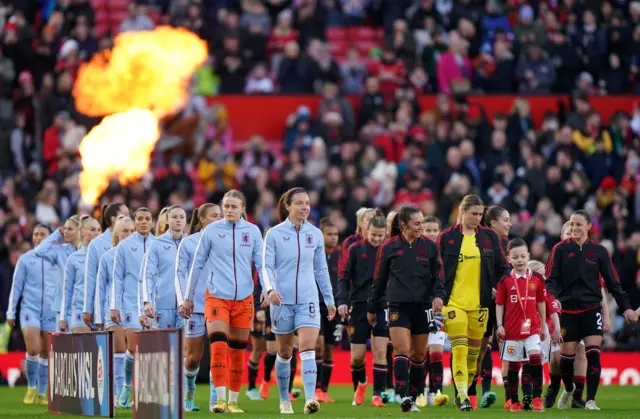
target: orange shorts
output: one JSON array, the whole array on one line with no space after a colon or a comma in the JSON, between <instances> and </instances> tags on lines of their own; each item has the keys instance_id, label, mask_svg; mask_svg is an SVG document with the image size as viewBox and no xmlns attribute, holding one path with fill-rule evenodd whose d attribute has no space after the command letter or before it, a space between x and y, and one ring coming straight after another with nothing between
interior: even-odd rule
<instances>
[{"instance_id":1,"label":"orange shorts","mask_svg":"<svg viewBox=\"0 0 640 419\"><path fill-rule=\"evenodd\" d=\"M254 303L253 294L242 300L225 300L211 296L207 289L205 301L205 317L207 321L222 321L234 328L251 329L253 325L254 315Z\"/></svg>"}]
</instances>

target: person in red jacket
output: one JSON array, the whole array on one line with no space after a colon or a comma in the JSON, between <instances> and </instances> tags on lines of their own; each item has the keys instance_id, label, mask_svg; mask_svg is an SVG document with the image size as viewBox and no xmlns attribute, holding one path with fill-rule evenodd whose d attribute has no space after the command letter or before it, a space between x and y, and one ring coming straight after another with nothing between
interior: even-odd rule
<instances>
[{"instance_id":1,"label":"person in red jacket","mask_svg":"<svg viewBox=\"0 0 640 419\"><path fill-rule=\"evenodd\" d=\"M63 152L60 146L61 138L64 134L67 122L71 120L69 113L65 111L61 111L55 116L54 123L44 132L43 145L43 154L44 160L47 165L47 171L49 175L53 175L57 170L59 159Z\"/></svg>"}]
</instances>

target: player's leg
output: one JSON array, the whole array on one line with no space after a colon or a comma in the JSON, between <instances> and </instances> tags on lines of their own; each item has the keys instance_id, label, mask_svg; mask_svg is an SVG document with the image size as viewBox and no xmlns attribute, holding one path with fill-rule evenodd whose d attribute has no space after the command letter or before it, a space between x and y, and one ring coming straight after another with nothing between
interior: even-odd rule
<instances>
[{"instance_id":1,"label":"player's leg","mask_svg":"<svg viewBox=\"0 0 640 419\"><path fill-rule=\"evenodd\" d=\"M366 344L371 335L371 327L368 322L367 317L367 309L366 304L353 304L350 311L348 331L351 347L351 360L350 364L352 381L354 393L353 405L359 406L363 404L365 399L366 393L367 381L365 367L365 356L367 348ZM376 313L377 318L377 322L386 322L386 313L379 318L380 313Z\"/></svg>"},{"instance_id":2,"label":"player's leg","mask_svg":"<svg viewBox=\"0 0 640 419\"><path fill-rule=\"evenodd\" d=\"M576 356L574 364L574 379L575 391L574 391L571 403L572 407L577 408L584 408L586 404L585 400L583 398L587 375L587 361L584 340L581 340L576 347Z\"/></svg>"},{"instance_id":3,"label":"player's leg","mask_svg":"<svg viewBox=\"0 0 640 419\"><path fill-rule=\"evenodd\" d=\"M386 333L387 336L376 336L375 331L372 340L373 364L373 390L372 407L386 407L382 399L382 395L385 389L387 380L387 361L386 357L388 344L388 327Z\"/></svg>"},{"instance_id":4,"label":"player's leg","mask_svg":"<svg viewBox=\"0 0 640 419\"><path fill-rule=\"evenodd\" d=\"M428 332L428 323L426 319L422 320L417 320L412 326L410 362L409 381L409 392L413 402L415 404L419 395L424 393L426 353L429 333ZM424 329L418 329L416 323L424 324Z\"/></svg>"},{"instance_id":5,"label":"player's leg","mask_svg":"<svg viewBox=\"0 0 640 419\"><path fill-rule=\"evenodd\" d=\"M264 336L266 344L266 352L263 363L263 381L260 388L260 397L265 400L269 397L272 372L276 362L277 354L277 347L275 339L275 335L271 329L270 310L266 309L266 316L264 332Z\"/></svg>"},{"instance_id":6,"label":"player's leg","mask_svg":"<svg viewBox=\"0 0 640 419\"><path fill-rule=\"evenodd\" d=\"M574 374L574 366L578 342L581 340L578 314L560 313L560 323L562 326L562 334L564 338L564 342L560 345L561 347L560 372L564 386L564 388L560 395L557 405L559 409L565 409L571 405L573 393L575 391Z\"/></svg>"},{"instance_id":7,"label":"player's leg","mask_svg":"<svg viewBox=\"0 0 640 419\"><path fill-rule=\"evenodd\" d=\"M524 344L529 360L528 362L530 366L532 390L532 410L535 412L540 412L545 410L543 401L541 397L542 395L543 373L541 348L539 335L532 335L525 340ZM530 397L529 395L525 394L525 397Z\"/></svg>"},{"instance_id":8,"label":"player's leg","mask_svg":"<svg viewBox=\"0 0 640 419\"><path fill-rule=\"evenodd\" d=\"M326 306L324 304L320 304L320 310L321 316L319 334L316 344L315 354L316 352L316 360L317 378L315 394L316 399L320 402L326 402L322 388L323 361L325 348L325 336L327 328L328 320L326 317L328 314Z\"/></svg>"},{"instance_id":9,"label":"player's leg","mask_svg":"<svg viewBox=\"0 0 640 419\"><path fill-rule=\"evenodd\" d=\"M469 377L468 372L468 324L467 313L463 310L453 307L443 307L443 314L445 318L445 327L450 340L452 356L451 366L453 382L458 393L458 397L461 401L468 398L467 394Z\"/></svg>"},{"instance_id":10,"label":"player's leg","mask_svg":"<svg viewBox=\"0 0 640 419\"><path fill-rule=\"evenodd\" d=\"M507 369L507 381L509 388L510 403L508 405L511 412L520 412L522 408L519 399L519 393L518 389L519 385L519 373L521 365L522 356L524 348L523 341L517 341L510 340L506 341L503 341L501 353L501 357L503 364ZM505 404L505 410L507 407Z\"/></svg>"},{"instance_id":11,"label":"player's leg","mask_svg":"<svg viewBox=\"0 0 640 419\"><path fill-rule=\"evenodd\" d=\"M602 344L603 332L603 320L601 308L581 314L581 335L583 335L584 344L587 363L586 379L587 383L587 395L585 408L588 410L600 410L595 402L595 398L598 390L601 374L601 368L600 349Z\"/></svg>"},{"instance_id":12,"label":"player's leg","mask_svg":"<svg viewBox=\"0 0 640 419\"><path fill-rule=\"evenodd\" d=\"M446 333L442 331L430 334L428 342L428 347L430 359L429 368L429 393L427 397L428 405L442 406L448 403L448 396L442 393L443 387L443 363L442 359L445 341L446 341Z\"/></svg>"},{"instance_id":13,"label":"player's leg","mask_svg":"<svg viewBox=\"0 0 640 419\"><path fill-rule=\"evenodd\" d=\"M26 348L25 367L27 378L27 382L28 388L23 403L29 405L37 403L37 390L39 365L39 358L42 348L42 342L40 324L40 320L35 316L31 314L24 315L21 313L21 320L22 332Z\"/></svg>"},{"instance_id":14,"label":"player's leg","mask_svg":"<svg viewBox=\"0 0 640 419\"><path fill-rule=\"evenodd\" d=\"M386 356L387 362L387 375L386 390L385 392L389 401L387 402L392 403L396 401L395 398L395 390L393 369L394 359L394 351L393 344L391 340L389 340L387 348Z\"/></svg>"},{"instance_id":15,"label":"player's leg","mask_svg":"<svg viewBox=\"0 0 640 419\"><path fill-rule=\"evenodd\" d=\"M205 300L205 314L207 333L209 337L210 351L210 365L211 377L215 385L215 389L217 397L217 403L210 409L215 413L224 413L228 412L227 395L228 370L227 357L229 351L230 317L231 301L219 299L211 296L207 292Z\"/></svg>"},{"instance_id":16,"label":"player's leg","mask_svg":"<svg viewBox=\"0 0 640 419\"><path fill-rule=\"evenodd\" d=\"M412 405L412 401L408 394L409 372L411 349L411 313L404 308L402 304L390 303L389 306L389 322L388 320L390 338L394 343L394 353L393 370L395 378L395 393L401 404L402 411L409 411Z\"/></svg>"},{"instance_id":17,"label":"player's leg","mask_svg":"<svg viewBox=\"0 0 640 419\"><path fill-rule=\"evenodd\" d=\"M557 396L560 390L561 382L561 378L559 366L560 364L560 346L552 343L550 350L549 374L550 378L550 383L545 396L545 408L551 408L555 404Z\"/></svg>"},{"instance_id":18,"label":"player's leg","mask_svg":"<svg viewBox=\"0 0 640 419\"><path fill-rule=\"evenodd\" d=\"M228 412L232 413L244 413L238 406L238 397L241 389L244 372L246 347L249 338L254 316L254 306L253 295L252 295L241 301L232 301L230 304L230 327L228 347L229 361L228 377L229 387Z\"/></svg>"},{"instance_id":19,"label":"player's leg","mask_svg":"<svg viewBox=\"0 0 640 419\"><path fill-rule=\"evenodd\" d=\"M110 319L105 322L106 330L112 332L114 339L114 355L113 359L114 379L114 397L117 399L125 383L125 362L127 349L125 331L123 327L110 321Z\"/></svg>"},{"instance_id":20,"label":"player's leg","mask_svg":"<svg viewBox=\"0 0 640 419\"><path fill-rule=\"evenodd\" d=\"M250 338L252 347L252 352L247 364L248 378L248 388L246 394L250 400L262 400L257 387L257 380L259 369L261 359L266 350L266 342L264 338L262 324L260 328L256 329L254 321L254 328L252 329Z\"/></svg>"},{"instance_id":21,"label":"player's leg","mask_svg":"<svg viewBox=\"0 0 640 419\"><path fill-rule=\"evenodd\" d=\"M303 383L305 398L305 405L304 412L307 414L318 412L320 406L314 397L317 380L317 369L315 359L315 348L319 334L320 324L320 314L318 304L314 302L297 304L294 315L294 324L298 337L299 353L301 365L301 376Z\"/></svg>"},{"instance_id":22,"label":"player's leg","mask_svg":"<svg viewBox=\"0 0 640 419\"><path fill-rule=\"evenodd\" d=\"M40 350L38 363L39 363L38 373L37 390L38 395L37 402L40 405L48 405L48 398L47 394L49 374L48 361L48 334L56 332L56 325L57 325L55 312L49 311L42 315L40 323Z\"/></svg>"},{"instance_id":23,"label":"player's leg","mask_svg":"<svg viewBox=\"0 0 640 419\"><path fill-rule=\"evenodd\" d=\"M199 371L207 332L204 319L204 315L199 313L193 313L189 319L186 319L185 336L185 349L184 372L185 383L184 406L184 411L200 411L199 407L194 405L196 388L196 381Z\"/></svg>"},{"instance_id":24,"label":"player's leg","mask_svg":"<svg viewBox=\"0 0 640 419\"><path fill-rule=\"evenodd\" d=\"M496 322L495 309L495 305L493 304L488 310L488 317L485 332L480 347L476 368L476 372L470 385L469 394L473 407L477 409L477 403L476 398L477 392L476 388L478 380L483 370L482 366L489 342L493 335ZM489 394L485 395L483 390L482 399L480 405L483 407L490 407L495 401L495 394ZM487 391L490 392L490 383ZM491 355L489 352L489 358Z\"/></svg>"},{"instance_id":25,"label":"player's leg","mask_svg":"<svg viewBox=\"0 0 640 419\"><path fill-rule=\"evenodd\" d=\"M485 351L481 366L481 375L482 385L483 399L485 398L485 394L491 392L493 365L492 349L494 340L492 335L488 340ZM482 402L480 407L489 407L487 406L482 406Z\"/></svg>"},{"instance_id":26,"label":"player's leg","mask_svg":"<svg viewBox=\"0 0 640 419\"><path fill-rule=\"evenodd\" d=\"M289 397L289 391L291 368L291 360L293 353L295 324L294 317L294 306L281 304L280 306L270 306L271 330L275 336L277 355L275 365L275 371L279 394L280 406L280 412L284 414L292 414L293 411Z\"/></svg>"},{"instance_id":27,"label":"player's leg","mask_svg":"<svg viewBox=\"0 0 640 419\"><path fill-rule=\"evenodd\" d=\"M468 327L467 331L468 341L468 357L467 361L468 369L468 379L470 383L475 379L478 365L478 359L482 346L488 320L488 309L484 308L477 310L467 312L467 322ZM472 409L476 408L478 405L469 398L469 403ZM465 408L464 403L462 404L461 409ZM461 396L461 401L463 400Z\"/></svg>"}]
</instances>

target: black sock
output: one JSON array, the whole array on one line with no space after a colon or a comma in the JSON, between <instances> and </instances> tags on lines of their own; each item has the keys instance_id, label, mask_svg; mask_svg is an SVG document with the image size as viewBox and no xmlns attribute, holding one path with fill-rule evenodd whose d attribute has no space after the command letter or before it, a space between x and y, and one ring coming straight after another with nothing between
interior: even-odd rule
<instances>
[{"instance_id":1,"label":"black sock","mask_svg":"<svg viewBox=\"0 0 640 419\"><path fill-rule=\"evenodd\" d=\"M468 395L471 396L476 396L476 387L478 379L478 373L476 373L473 377L468 389Z\"/></svg>"},{"instance_id":2,"label":"black sock","mask_svg":"<svg viewBox=\"0 0 640 419\"><path fill-rule=\"evenodd\" d=\"M485 355L482 362L481 367L482 390L483 394L491 391L492 381L493 362L492 359L491 344L488 344Z\"/></svg>"},{"instance_id":3,"label":"black sock","mask_svg":"<svg viewBox=\"0 0 640 419\"><path fill-rule=\"evenodd\" d=\"M522 387L523 395L532 396L532 380L530 362L526 361L522 363Z\"/></svg>"},{"instance_id":4,"label":"black sock","mask_svg":"<svg viewBox=\"0 0 640 419\"><path fill-rule=\"evenodd\" d=\"M394 359L393 368L395 379L395 389L396 395L400 396L401 399L407 396L407 390L409 379L409 361L408 357L401 355L395 355Z\"/></svg>"},{"instance_id":5,"label":"black sock","mask_svg":"<svg viewBox=\"0 0 640 419\"><path fill-rule=\"evenodd\" d=\"M505 394L505 400L509 400L511 399L510 392L510 386L509 382L508 375L507 376L503 376L503 383Z\"/></svg>"},{"instance_id":6,"label":"black sock","mask_svg":"<svg viewBox=\"0 0 640 419\"><path fill-rule=\"evenodd\" d=\"M269 382L271 378L271 374L275 365L277 354L275 353L267 352L264 358L264 380L265 382Z\"/></svg>"},{"instance_id":7,"label":"black sock","mask_svg":"<svg viewBox=\"0 0 640 419\"><path fill-rule=\"evenodd\" d=\"M561 383L561 375L559 374L550 374L550 383L549 388L555 390L556 392L559 391Z\"/></svg>"},{"instance_id":8,"label":"black sock","mask_svg":"<svg viewBox=\"0 0 640 419\"><path fill-rule=\"evenodd\" d=\"M329 385L333 369L333 362L331 361L324 361L322 365L322 373L321 375L322 383L321 387L322 391L327 392L328 390Z\"/></svg>"},{"instance_id":9,"label":"black sock","mask_svg":"<svg viewBox=\"0 0 640 419\"><path fill-rule=\"evenodd\" d=\"M530 367L532 390L532 394L533 398L538 398L542 396L543 373L542 360L540 354L530 355L529 363Z\"/></svg>"},{"instance_id":10,"label":"black sock","mask_svg":"<svg viewBox=\"0 0 640 419\"><path fill-rule=\"evenodd\" d=\"M561 354L560 367L560 372L566 391L570 392L574 390L574 368L575 354L571 355Z\"/></svg>"},{"instance_id":11,"label":"black sock","mask_svg":"<svg viewBox=\"0 0 640 419\"><path fill-rule=\"evenodd\" d=\"M587 361L587 375L586 379L587 383L587 401L594 400L597 393L601 375L601 369L600 348L597 346L590 346L585 348L585 350Z\"/></svg>"},{"instance_id":12,"label":"black sock","mask_svg":"<svg viewBox=\"0 0 640 419\"><path fill-rule=\"evenodd\" d=\"M387 366L385 365L374 364L373 369L373 396L380 396L385 389L387 378Z\"/></svg>"},{"instance_id":13,"label":"black sock","mask_svg":"<svg viewBox=\"0 0 640 419\"><path fill-rule=\"evenodd\" d=\"M365 365L357 366L353 366L352 364L351 368L352 380L354 391L356 391L358 384L367 382L366 381L366 376Z\"/></svg>"},{"instance_id":14,"label":"black sock","mask_svg":"<svg viewBox=\"0 0 640 419\"><path fill-rule=\"evenodd\" d=\"M410 362L409 379L409 394L411 398L415 401L420 393L420 389L424 387L424 378L425 360L417 363L413 361Z\"/></svg>"},{"instance_id":15,"label":"black sock","mask_svg":"<svg viewBox=\"0 0 640 419\"><path fill-rule=\"evenodd\" d=\"M388 342L386 357L387 361L387 368L386 389L394 389L394 379L393 366L394 362L393 349L392 342Z\"/></svg>"},{"instance_id":16,"label":"black sock","mask_svg":"<svg viewBox=\"0 0 640 419\"><path fill-rule=\"evenodd\" d=\"M510 389L510 396L512 403L519 403L518 384L518 378L520 367L520 362L509 362L508 381Z\"/></svg>"},{"instance_id":17,"label":"black sock","mask_svg":"<svg viewBox=\"0 0 640 419\"><path fill-rule=\"evenodd\" d=\"M573 399L576 400L582 400L585 386L586 378L585 376L574 376L575 391L574 391L573 395Z\"/></svg>"},{"instance_id":18,"label":"black sock","mask_svg":"<svg viewBox=\"0 0 640 419\"><path fill-rule=\"evenodd\" d=\"M443 379L443 374L442 353L434 353L430 355L430 362L429 367L430 371L429 376L429 393L435 393L439 390L442 391Z\"/></svg>"},{"instance_id":19,"label":"black sock","mask_svg":"<svg viewBox=\"0 0 640 419\"><path fill-rule=\"evenodd\" d=\"M292 351L292 357L290 363L290 375L289 392L291 392L293 388L293 385L295 377L297 370L298 353L298 349L294 347Z\"/></svg>"},{"instance_id":20,"label":"black sock","mask_svg":"<svg viewBox=\"0 0 640 419\"><path fill-rule=\"evenodd\" d=\"M248 362L248 388L249 390L257 388L256 387L256 380L257 380L259 364L255 364L250 359Z\"/></svg>"},{"instance_id":21,"label":"black sock","mask_svg":"<svg viewBox=\"0 0 640 419\"><path fill-rule=\"evenodd\" d=\"M316 368L317 372L316 389L321 389L322 383L322 375L323 369L322 371L323 362L322 358L316 357Z\"/></svg>"}]
</instances>

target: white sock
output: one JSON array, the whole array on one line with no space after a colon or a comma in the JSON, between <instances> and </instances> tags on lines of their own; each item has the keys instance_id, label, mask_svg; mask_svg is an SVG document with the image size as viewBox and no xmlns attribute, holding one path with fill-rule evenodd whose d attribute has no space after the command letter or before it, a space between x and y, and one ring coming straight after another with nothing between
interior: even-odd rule
<instances>
[{"instance_id":1,"label":"white sock","mask_svg":"<svg viewBox=\"0 0 640 419\"><path fill-rule=\"evenodd\" d=\"M239 392L229 390L229 403L236 402L237 402L238 398Z\"/></svg>"},{"instance_id":2,"label":"white sock","mask_svg":"<svg viewBox=\"0 0 640 419\"><path fill-rule=\"evenodd\" d=\"M218 400L220 401L224 401L226 398L226 386L220 386L215 388Z\"/></svg>"}]
</instances>

